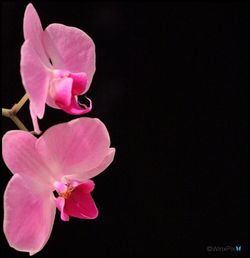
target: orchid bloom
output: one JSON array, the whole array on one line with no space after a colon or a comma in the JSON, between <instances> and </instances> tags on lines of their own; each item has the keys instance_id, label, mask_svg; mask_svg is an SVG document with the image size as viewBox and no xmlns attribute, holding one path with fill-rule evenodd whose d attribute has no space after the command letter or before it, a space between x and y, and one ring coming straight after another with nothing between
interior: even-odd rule
<instances>
[{"instance_id":1,"label":"orchid bloom","mask_svg":"<svg viewBox=\"0 0 250 258\"><path fill-rule=\"evenodd\" d=\"M25 10L23 27L25 40L21 49L21 73L23 85L30 100L30 111L35 131L39 133L40 131L37 118L43 118L45 110L45 104L57 109L61 109L70 114L79 115L84 114L90 111L93 106L89 98L89 107L84 104L78 103L78 96L87 92L90 86L95 70L95 46L91 38L84 32L78 28L66 26L61 24L50 24L44 31L38 15L32 4L29 4Z\"/></svg>"},{"instance_id":2,"label":"orchid bloom","mask_svg":"<svg viewBox=\"0 0 250 258\"><path fill-rule=\"evenodd\" d=\"M94 190L94 184L91 178L97 175L108 167L113 160L115 152L115 148L110 148L110 140L108 132L104 124L99 119L87 118L84 117L73 120L69 122L56 125L50 128L38 139L30 133L19 130L9 131L4 135L2 148L3 154L3 158L8 168L12 171L13 175L7 186L4 196L4 231L9 245L17 250L28 252L32 255L40 251L44 246L48 240L51 233L55 217L56 207L60 210L61 220L68 221L70 216L85 219L93 219L97 217L98 211L90 193Z\"/></svg>"}]
</instances>

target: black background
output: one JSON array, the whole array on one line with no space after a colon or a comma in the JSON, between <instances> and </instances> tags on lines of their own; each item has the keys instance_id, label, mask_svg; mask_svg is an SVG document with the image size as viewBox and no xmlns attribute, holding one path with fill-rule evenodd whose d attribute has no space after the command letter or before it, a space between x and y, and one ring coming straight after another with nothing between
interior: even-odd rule
<instances>
[{"instance_id":1,"label":"black background","mask_svg":"<svg viewBox=\"0 0 250 258\"><path fill-rule=\"evenodd\" d=\"M247 254L248 199L247 168L248 142L247 123L248 37L247 32L248 6L245 2L216 3L181 3L147 2L143 3L103 2L68 2L59 3L42 2L34 4L40 16L44 28L49 24L55 22L77 27L88 33L96 43L97 69L90 89L87 94L93 101L93 110L87 116L100 118L106 125L110 132L112 145L117 150L115 160L106 171L95 178L96 186L93 195L100 212L99 217L95 221L80 220L72 218L69 223L62 222L57 214L52 234L45 248L38 255L173 255L236 255L236 252L207 252L207 246L242 246L241 254ZM1 68L2 106L8 108L18 101L24 93L19 70L20 48L23 42L22 27L22 19L27 2L6 2L1 4ZM44 118L40 123L42 131L57 123L68 121L74 118L62 112L48 107ZM28 255L11 250L1 230L0 255ZM2 162L0 183L2 196L11 174ZM27 103L18 116L32 129ZM2 121L2 136L7 130L16 129L15 125L5 117Z\"/></svg>"}]
</instances>

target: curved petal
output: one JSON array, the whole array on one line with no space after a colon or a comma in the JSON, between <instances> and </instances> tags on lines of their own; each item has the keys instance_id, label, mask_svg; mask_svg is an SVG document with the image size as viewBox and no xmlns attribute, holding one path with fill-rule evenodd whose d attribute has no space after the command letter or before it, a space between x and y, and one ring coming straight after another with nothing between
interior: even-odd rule
<instances>
[{"instance_id":1,"label":"curved petal","mask_svg":"<svg viewBox=\"0 0 250 258\"><path fill-rule=\"evenodd\" d=\"M83 192L85 193L89 193L93 191L95 187L95 184L93 180L87 180L81 184L78 184L77 187L81 185L82 185L81 187Z\"/></svg>"},{"instance_id":2,"label":"curved petal","mask_svg":"<svg viewBox=\"0 0 250 258\"><path fill-rule=\"evenodd\" d=\"M43 33L42 25L41 24L40 19L33 5L31 3L27 5L24 16L23 25L24 36L25 40L29 40L36 53L39 57L43 63L49 67L51 67L49 60L45 52L42 41Z\"/></svg>"},{"instance_id":3,"label":"curved petal","mask_svg":"<svg viewBox=\"0 0 250 258\"><path fill-rule=\"evenodd\" d=\"M4 198L4 232L8 241L9 245L19 251L23 251L28 252L32 255L40 251L44 246L48 240L51 233L54 221L56 209L52 192L42 186L36 182L20 176L19 174L15 174L9 182L5 191Z\"/></svg>"},{"instance_id":4,"label":"curved petal","mask_svg":"<svg viewBox=\"0 0 250 258\"><path fill-rule=\"evenodd\" d=\"M65 200L64 212L68 215L70 216L79 218L84 219L95 219L98 215L98 210L93 199L92 198L90 192L94 189L94 185L93 181L88 181L85 183L83 183L77 186L72 192L69 198Z\"/></svg>"},{"instance_id":5,"label":"curved petal","mask_svg":"<svg viewBox=\"0 0 250 258\"><path fill-rule=\"evenodd\" d=\"M82 72L86 73L87 77L87 83L85 92L87 91L91 83L95 70L95 46L91 38L84 32L77 28L73 27L66 26L61 24L50 24L45 30L43 35L44 45L48 54L52 61L53 65L56 69L64 69L74 73Z\"/></svg>"},{"instance_id":6,"label":"curved petal","mask_svg":"<svg viewBox=\"0 0 250 258\"><path fill-rule=\"evenodd\" d=\"M61 212L60 214L61 220L65 221L69 221L69 217L68 214L66 214L64 210L65 204L65 199L63 197L60 197L56 198L56 206L59 210Z\"/></svg>"},{"instance_id":7,"label":"curved petal","mask_svg":"<svg viewBox=\"0 0 250 258\"><path fill-rule=\"evenodd\" d=\"M89 106L87 106L84 104L80 104L79 105L77 96L72 96L71 98L71 102L69 106L66 106L62 107L62 111L63 110L67 113L74 115L80 115L85 114L91 111L92 109L92 101L88 98L86 96L86 99L88 99L90 103Z\"/></svg>"},{"instance_id":8,"label":"curved petal","mask_svg":"<svg viewBox=\"0 0 250 258\"><path fill-rule=\"evenodd\" d=\"M22 46L21 51L21 70L22 82L31 102L35 113L40 119L43 117L45 109L45 105L47 97L49 84L49 80L51 75L49 69L42 63L37 54L34 50L32 45L30 41L26 40Z\"/></svg>"},{"instance_id":9,"label":"curved petal","mask_svg":"<svg viewBox=\"0 0 250 258\"><path fill-rule=\"evenodd\" d=\"M57 177L56 180L60 181L63 176L68 175L75 174L82 176L85 172L95 168L102 163L104 159L110 152L110 140L108 132L104 124L98 119L84 117L76 119L69 122L56 125L48 129L37 141L37 149L46 162L53 168L53 171Z\"/></svg>"},{"instance_id":10,"label":"curved petal","mask_svg":"<svg viewBox=\"0 0 250 258\"><path fill-rule=\"evenodd\" d=\"M50 174L50 169L46 165L39 155L37 151L35 146L36 144L37 138L31 134L27 132L19 130L12 130L14 131L9 131L3 136L2 145L2 153L4 161L9 169L14 174L18 173L21 175L29 177L39 181L45 184L51 184L53 179Z\"/></svg>"},{"instance_id":11,"label":"curved petal","mask_svg":"<svg viewBox=\"0 0 250 258\"><path fill-rule=\"evenodd\" d=\"M86 73L80 72L82 73L70 73L69 77L73 79L72 92L73 95L81 95L85 93L86 91L87 80L87 76Z\"/></svg>"},{"instance_id":12,"label":"curved petal","mask_svg":"<svg viewBox=\"0 0 250 258\"><path fill-rule=\"evenodd\" d=\"M31 102L30 103L29 107L32 121L34 130L37 134L40 134L41 132L38 121L38 118L35 112Z\"/></svg>"},{"instance_id":13,"label":"curved petal","mask_svg":"<svg viewBox=\"0 0 250 258\"><path fill-rule=\"evenodd\" d=\"M76 174L71 175L67 176L67 179L71 180L76 179L80 181L84 181L90 178L92 178L96 176L105 170L112 162L114 158L115 152L115 148L110 148L108 153L104 158L101 163L96 166L96 167L91 169L87 171L82 172L82 169L80 165L78 168L77 170L76 168Z\"/></svg>"}]
</instances>

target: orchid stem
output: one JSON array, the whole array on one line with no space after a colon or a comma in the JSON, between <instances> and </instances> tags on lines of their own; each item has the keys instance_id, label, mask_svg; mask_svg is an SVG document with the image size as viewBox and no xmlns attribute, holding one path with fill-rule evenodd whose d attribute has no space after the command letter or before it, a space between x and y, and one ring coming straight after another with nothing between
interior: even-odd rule
<instances>
[{"instance_id":1,"label":"orchid stem","mask_svg":"<svg viewBox=\"0 0 250 258\"><path fill-rule=\"evenodd\" d=\"M8 109L2 108L2 116L10 118L16 125L19 129L26 131L28 131L28 130L18 117L13 113L12 109Z\"/></svg>"},{"instance_id":2,"label":"orchid stem","mask_svg":"<svg viewBox=\"0 0 250 258\"><path fill-rule=\"evenodd\" d=\"M26 102L28 99L28 98L27 94L25 94L20 101L16 104L10 109L2 108L2 116L10 118L16 125L19 129L26 131L28 131L28 130L22 122L16 115L17 113L22 107Z\"/></svg>"},{"instance_id":3,"label":"orchid stem","mask_svg":"<svg viewBox=\"0 0 250 258\"><path fill-rule=\"evenodd\" d=\"M18 103L13 106L12 109L13 113L15 114L19 111L29 98L27 94L25 94Z\"/></svg>"},{"instance_id":4,"label":"orchid stem","mask_svg":"<svg viewBox=\"0 0 250 258\"><path fill-rule=\"evenodd\" d=\"M9 118L10 116L10 109L2 108L2 116L7 117Z\"/></svg>"},{"instance_id":5,"label":"orchid stem","mask_svg":"<svg viewBox=\"0 0 250 258\"><path fill-rule=\"evenodd\" d=\"M29 131L22 122L22 121L15 115L11 117L11 120L16 124L18 128L25 131Z\"/></svg>"}]
</instances>

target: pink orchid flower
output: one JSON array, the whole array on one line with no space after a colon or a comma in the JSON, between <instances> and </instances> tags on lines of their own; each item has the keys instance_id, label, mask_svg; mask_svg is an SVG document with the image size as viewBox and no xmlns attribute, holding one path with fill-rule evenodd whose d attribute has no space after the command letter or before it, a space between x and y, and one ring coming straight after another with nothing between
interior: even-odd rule
<instances>
[{"instance_id":1,"label":"pink orchid flower","mask_svg":"<svg viewBox=\"0 0 250 258\"><path fill-rule=\"evenodd\" d=\"M40 132L37 118L43 118L45 110L45 104L57 109L61 109L70 114L79 115L84 114L90 111L92 107L92 102L88 99L90 103L89 107L83 104L78 103L78 96L87 92L90 86L95 70L95 46L91 38L84 32L77 28L67 26L60 24L50 24L44 31L38 15L32 4L29 4L25 11L23 28L25 41L22 46L21 51L21 73L23 85L30 100L30 110L35 132Z\"/></svg>"},{"instance_id":2,"label":"pink orchid flower","mask_svg":"<svg viewBox=\"0 0 250 258\"><path fill-rule=\"evenodd\" d=\"M4 161L13 174L13 176L9 182L5 191L4 198L4 231L9 245L19 251L23 251L28 252L32 255L40 251L44 246L48 240L52 230L57 206L61 214L61 220L68 221L70 216L85 219L93 219L97 217L98 211L91 195L94 188L94 184L91 178L97 175L107 168L113 160L115 152L115 148L110 148L110 140L108 132L105 126L100 120L91 118L79 118L69 122L56 125L50 128L38 139L30 133L19 130L9 131L4 135L2 148Z\"/></svg>"}]
</instances>

